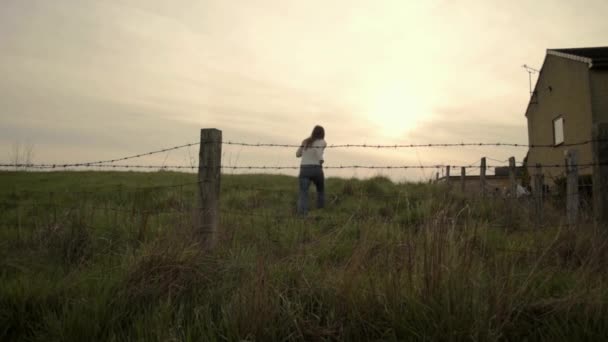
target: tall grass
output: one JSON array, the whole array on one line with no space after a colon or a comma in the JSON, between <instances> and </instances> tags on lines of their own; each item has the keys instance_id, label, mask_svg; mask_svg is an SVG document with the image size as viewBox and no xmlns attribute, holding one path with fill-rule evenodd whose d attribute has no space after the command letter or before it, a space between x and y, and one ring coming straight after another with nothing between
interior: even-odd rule
<instances>
[{"instance_id":1,"label":"tall grass","mask_svg":"<svg viewBox=\"0 0 608 342\"><path fill-rule=\"evenodd\" d=\"M608 334L607 237L603 227L588 223L566 228L559 213L548 208L541 227L525 203L512 204L499 198L478 199L429 184L395 184L383 177L366 180L328 179L328 208L312 211L306 219L293 216L296 179L284 176L227 176L223 178L221 228L218 246L213 251L204 250L193 227L196 187L133 191L132 187L193 181L192 176L180 174L87 174L90 183L119 182L123 185L74 194L87 189L74 174L1 173L0 184L13 184L0 190L0 340L156 340L163 341L314 340L597 340Z\"/></svg>"}]
</instances>

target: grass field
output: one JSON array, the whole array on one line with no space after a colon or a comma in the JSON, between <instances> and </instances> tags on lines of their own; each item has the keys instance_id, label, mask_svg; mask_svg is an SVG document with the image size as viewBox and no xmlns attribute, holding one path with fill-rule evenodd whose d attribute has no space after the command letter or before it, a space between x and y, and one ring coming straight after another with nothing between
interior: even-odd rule
<instances>
[{"instance_id":1,"label":"grass field","mask_svg":"<svg viewBox=\"0 0 608 342\"><path fill-rule=\"evenodd\" d=\"M158 341L423 340L603 340L608 334L608 238L605 228L586 223L572 228L564 226L564 218L548 206L541 226L523 202L513 206L503 199L467 198L438 184L395 184L382 176L367 180L328 178L326 210L314 210L305 218L295 217L296 178L285 176L259 175L223 175L221 199L221 230L217 247L211 251L203 250L195 229L196 183L196 175L167 172L145 173L119 172L56 172L48 173L0 172L0 340L57 341L109 340L114 341Z\"/></svg>"}]
</instances>

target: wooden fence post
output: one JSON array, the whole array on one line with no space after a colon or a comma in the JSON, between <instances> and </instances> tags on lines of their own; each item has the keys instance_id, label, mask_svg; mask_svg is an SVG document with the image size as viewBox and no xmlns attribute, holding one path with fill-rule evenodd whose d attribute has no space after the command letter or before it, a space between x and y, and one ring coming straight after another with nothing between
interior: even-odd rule
<instances>
[{"instance_id":1,"label":"wooden fence post","mask_svg":"<svg viewBox=\"0 0 608 342\"><path fill-rule=\"evenodd\" d=\"M593 182L593 202L595 220L599 223L608 223L608 123L600 123L593 125Z\"/></svg>"},{"instance_id":2,"label":"wooden fence post","mask_svg":"<svg viewBox=\"0 0 608 342\"><path fill-rule=\"evenodd\" d=\"M486 173L486 159L484 156L481 160L480 171L480 179L481 195L484 196L485 196L486 192L486 181L485 177Z\"/></svg>"},{"instance_id":3,"label":"wooden fence post","mask_svg":"<svg viewBox=\"0 0 608 342\"><path fill-rule=\"evenodd\" d=\"M512 199L517 197L517 191L516 172L515 157L510 157L509 160L509 175L510 189Z\"/></svg>"},{"instance_id":4,"label":"wooden fence post","mask_svg":"<svg viewBox=\"0 0 608 342\"><path fill-rule=\"evenodd\" d=\"M199 229L204 243L206 247L213 247L217 240L217 236L219 220L219 203L220 191L222 132L217 129L201 129L201 135L199 155L199 169L198 174L200 203L199 220L200 224Z\"/></svg>"},{"instance_id":5,"label":"wooden fence post","mask_svg":"<svg viewBox=\"0 0 608 342\"><path fill-rule=\"evenodd\" d=\"M542 172L542 168L540 163L537 163L535 172L534 177L534 195L536 214L537 218L541 223L543 217L544 183L544 176Z\"/></svg>"},{"instance_id":6,"label":"wooden fence post","mask_svg":"<svg viewBox=\"0 0 608 342\"><path fill-rule=\"evenodd\" d=\"M451 184L450 183L450 165L447 165L446 168L446 183L448 186L448 188Z\"/></svg>"},{"instance_id":7,"label":"wooden fence post","mask_svg":"<svg viewBox=\"0 0 608 342\"><path fill-rule=\"evenodd\" d=\"M578 160L578 154L576 150L567 150L566 153L566 161L567 183L567 212L568 222L570 226L575 225L578 218L579 197L578 188L578 168L577 164Z\"/></svg>"},{"instance_id":8,"label":"wooden fence post","mask_svg":"<svg viewBox=\"0 0 608 342\"><path fill-rule=\"evenodd\" d=\"M465 167L461 167L461 176L460 180L461 184L461 191L464 193L466 189L466 169Z\"/></svg>"}]
</instances>

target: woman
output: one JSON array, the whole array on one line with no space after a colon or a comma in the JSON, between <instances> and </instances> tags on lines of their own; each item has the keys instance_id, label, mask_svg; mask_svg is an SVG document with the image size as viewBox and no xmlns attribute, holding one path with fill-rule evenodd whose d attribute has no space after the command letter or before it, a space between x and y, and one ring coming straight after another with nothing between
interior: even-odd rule
<instances>
[{"instance_id":1,"label":"woman","mask_svg":"<svg viewBox=\"0 0 608 342\"><path fill-rule=\"evenodd\" d=\"M323 208L325 200L324 187L324 175L322 165L324 161L323 156L324 150L327 145L324 139L325 132L323 127L316 125L313 130L311 136L302 141L301 145L296 152L296 157L301 158L301 164L299 176L299 190L298 213L302 215L306 215L308 211L308 189L312 181L317 189L317 208Z\"/></svg>"}]
</instances>

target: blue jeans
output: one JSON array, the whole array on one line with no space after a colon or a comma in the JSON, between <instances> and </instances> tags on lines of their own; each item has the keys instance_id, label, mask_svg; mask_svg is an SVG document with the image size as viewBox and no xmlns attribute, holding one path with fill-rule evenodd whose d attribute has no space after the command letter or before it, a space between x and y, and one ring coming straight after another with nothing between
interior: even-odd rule
<instances>
[{"instance_id":1,"label":"blue jeans","mask_svg":"<svg viewBox=\"0 0 608 342\"><path fill-rule=\"evenodd\" d=\"M324 175L322 167L319 165L302 165L300 169L299 180L299 190L298 209L298 213L302 215L306 215L308 211L308 191L311 181L315 185L317 193L317 208L323 208L325 204L324 181Z\"/></svg>"}]
</instances>

